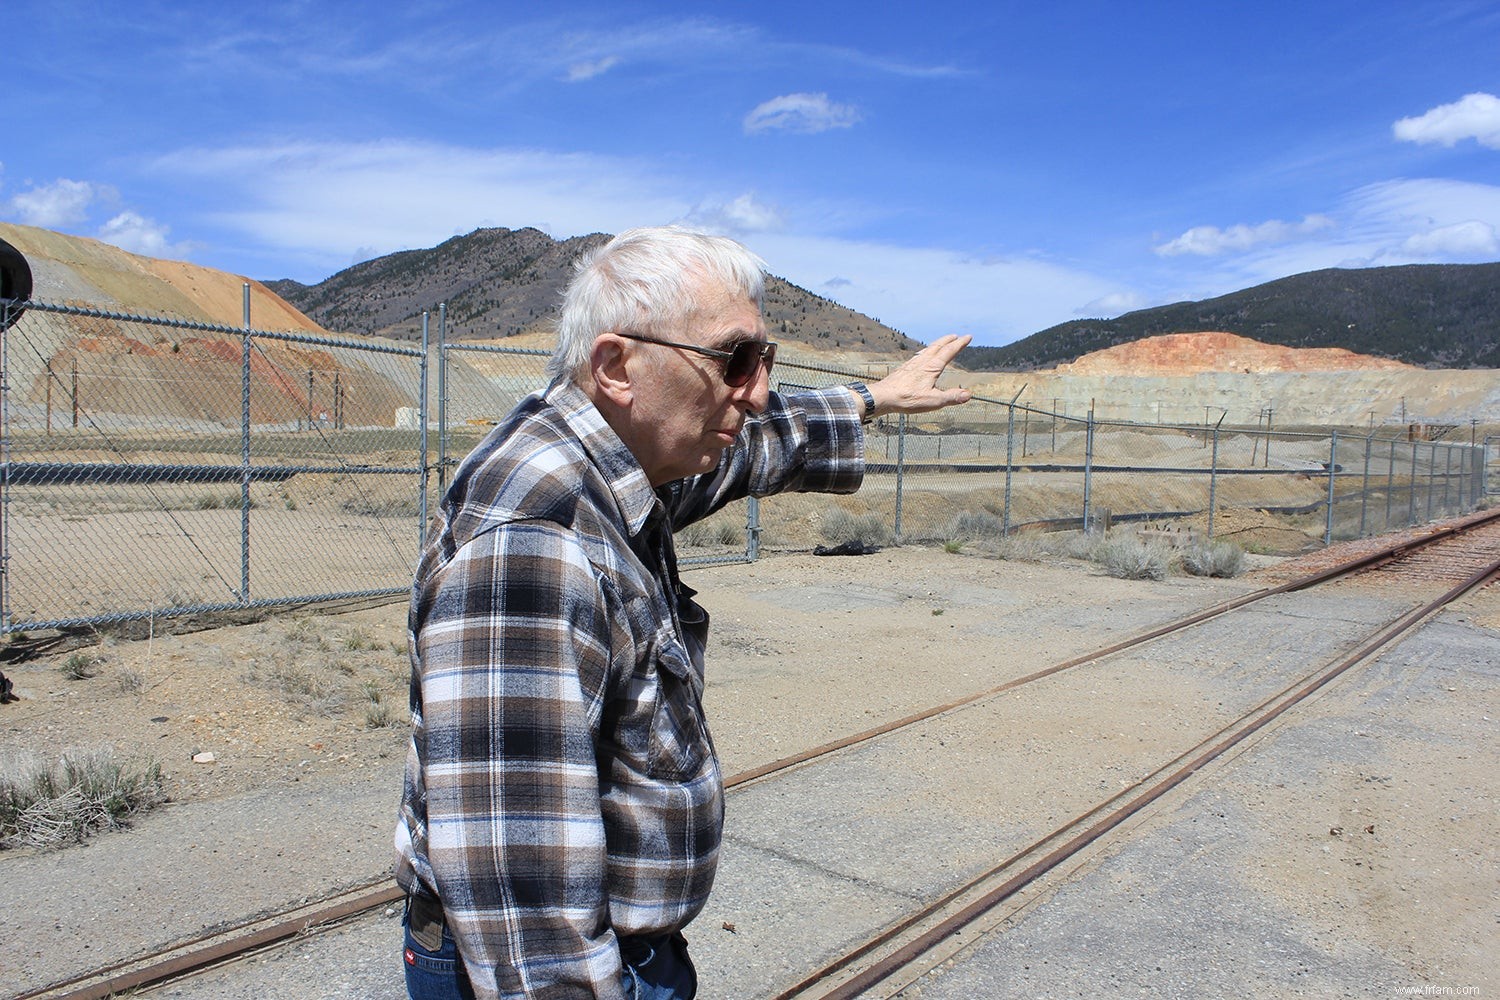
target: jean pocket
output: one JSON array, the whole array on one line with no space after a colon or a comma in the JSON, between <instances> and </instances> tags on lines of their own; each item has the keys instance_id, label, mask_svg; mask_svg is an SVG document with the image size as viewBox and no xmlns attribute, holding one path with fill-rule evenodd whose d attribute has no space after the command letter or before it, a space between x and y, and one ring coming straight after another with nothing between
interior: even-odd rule
<instances>
[{"instance_id":1,"label":"jean pocket","mask_svg":"<svg viewBox=\"0 0 1500 1000\"><path fill-rule=\"evenodd\" d=\"M456 945L449 934L444 933L441 947L436 951L429 950L415 940L407 928L403 944L403 964L409 1000L473 1000L474 994L458 955Z\"/></svg>"}]
</instances>

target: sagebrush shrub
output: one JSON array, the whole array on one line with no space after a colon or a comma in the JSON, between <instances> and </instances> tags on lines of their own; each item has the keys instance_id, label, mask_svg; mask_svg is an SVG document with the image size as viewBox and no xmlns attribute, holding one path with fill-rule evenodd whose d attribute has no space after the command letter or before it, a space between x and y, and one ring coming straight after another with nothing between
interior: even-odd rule
<instances>
[{"instance_id":1,"label":"sagebrush shrub","mask_svg":"<svg viewBox=\"0 0 1500 1000\"><path fill-rule=\"evenodd\" d=\"M82 840L96 832L125 824L129 817L164 802L163 780L159 763L150 762L138 769L116 761L111 749L68 750L52 765L33 758L8 761L0 773L0 843L45 848Z\"/></svg>"},{"instance_id":2,"label":"sagebrush shrub","mask_svg":"<svg viewBox=\"0 0 1500 1000\"><path fill-rule=\"evenodd\" d=\"M1236 576L1243 570L1245 551L1239 546L1229 541L1194 541L1182 553L1181 560L1184 571L1193 575L1220 578L1228 578Z\"/></svg>"},{"instance_id":3,"label":"sagebrush shrub","mask_svg":"<svg viewBox=\"0 0 1500 1000\"><path fill-rule=\"evenodd\" d=\"M1161 580L1170 574L1175 558L1175 552L1169 545L1155 540L1147 541L1128 535L1119 535L1106 538L1099 548L1097 557L1111 576L1126 579L1138 579Z\"/></svg>"},{"instance_id":4,"label":"sagebrush shrub","mask_svg":"<svg viewBox=\"0 0 1500 1000\"><path fill-rule=\"evenodd\" d=\"M867 545L885 545L891 542L894 534L878 514L855 514L835 506L822 516L819 530L823 537L836 545L851 542L861 543Z\"/></svg>"}]
</instances>

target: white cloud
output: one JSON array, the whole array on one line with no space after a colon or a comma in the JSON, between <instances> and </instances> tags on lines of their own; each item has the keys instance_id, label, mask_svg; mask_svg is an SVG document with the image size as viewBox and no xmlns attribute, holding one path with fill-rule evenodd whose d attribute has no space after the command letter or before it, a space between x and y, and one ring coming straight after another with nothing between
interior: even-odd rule
<instances>
[{"instance_id":1,"label":"white cloud","mask_svg":"<svg viewBox=\"0 0 1500 1000\"><path fill-rule=\"evenodd\" d=\"M166 238L170 227L128 210L116 215L99 228L98 237L103 241L128 251L150 257L171 258L186 256L191 247L187 244L173 244Z\"/></svg>"},{"instance_id":2,"label":"white cloud","mask_svg":"<svg viewBox=\"0 0 1500 1000\"><path fill-rule=\"evenodd\" d=\"M1500 236L1494 226L1475 220L1436 228L1424 233L1414 234L1403 243L1402 249L1415 256L1428 258L1487 257L1500 253Z\"/></svg>"},{"instance_id":3,"label":"white cloud","mask_svg":"<svg viewBox=\"0 0 1500 1000\"><path fill-rule=\"evenodd\" d=\"M768 234L751 241L749 246L767 260L772 271L803 287L822 290L830 298L926 342L946 333L974 334L980 343L1005 343L1054 324L1079 312L1081 305L1117 291L1118 282L1046 261L1024 258L981 258L941 248L900 246L884 243L794 234Z\"/></svg>"},{"instance_id":4,"label":"white cloud","mask_svg":"<svg viewBox=\"0 0 1500 1000\"><path fill-rule=\"evenodd\" d=\"M1494 258L1500 251L1496 235L1500 230L1500 187L1445 179L1419 179L1384 182L1367 186L1354 193L1347 201L1348 233L1362 255L1361 266L1421 262L1472 262Z\"/></svg>"},{"instance_id":5,"label":"white cloud","mask_svg":"<svg viewBox=\"0 0 1500 1000\"><path fill-rule=\"evenodd\" d=\"M1327 268L1359 268L1424 263L1475 263L1500 258L1500 186L1433 178L1386 181L1361 187L1339 200L1327 213L1338 224L1299 241L1263 245L1223 258L1218 266L1207 270L1197 261L1187 263L1169 294L1154 296L1156 301L1194 299L1222 294L1290 275Z\"/></svg>"},{"instance_id":6,"label":"white cloud","mask_svg":"<svg viewBox=\"0 0 1500 1000\"><path fill-rule=\"evenodd\" d=\"M13 196L6 204L6 214L15 216L23 224L46 228L56 228L75 224L87 218L89 206L97 199L114 195L112 189L87 182L67 179L58 179L50 184L39 186Z\"/></svg>"},{"instance_id":7,"label":"white cloud","mask_svg":"<svg viewBox=\"0 0 1500 1000\"><path fill-rule=\"evenodd\" d=\"M611 55L594 60L575 63L569 66L566 78L567 82L579 82L589 80L601 75L620 63L620 57Z\"/></svg>"},{"instance_id":8,"label":"white cloud","mask_svg":"<svg viewBox=\"0 0 1500 1000\"><path fill-rule=\"evenodd\" d=\"M698 205L681 221L689 225L714 232L740 237L755 233L778 231L784 228L785 222L780 212L775 208L758 201L753 194L745 193L729 202L705 202Z\"/></svg>"},{"instance_id":9,"label":"white cloud","mask_svg":"<svg viewBox=\"0 0 1500 1000\"><path fill-rule=\"evenodd\" d=\"M587 154L557 154L526 150L485 150L425 143L375 142L345 145L307 142L276 145L184 150L152 163L152 169L186 184L198 179L213 191L213 203L242 206L212 218L245 234L287 268L295 259L308 269L344 268L358 247L365 258L407 248L429 246L482 225L533 226L561 238L683 218L692 208L679 192L687 186L677 177L631 159Z\"/></svg>"},{"instance_id":10,"label":"white cloud","mask_svg":"<svg viewBox=\"0 0 1500 1000\"><path fill-rule=\"evenodd\" d=\"M1368 185L1353 192L1344 210L1365 221L1377 219L1392 227L1405 227L1409 230L1479 219L1500 222L1500 186L1438 178L1391 180Z\"/></svg>"},{"instance_id":11,"label":"white cloud","mask_svg":"<svg viewBox=\"0 0 1500 1000\"><path fill-rule=\"evenodd\" d=\"M1150 303L1139 293L1131 291L1110 293L1086 303L1075 311L1074 315L1085 318L1113 318L1135 310L1147 307Z\"/></svg>"},{"instance_id":12,"label":"white cloud","mask_svg":"<svg viewBox=\"0 0 1500 1000\"><path fill-rule=\"evenodd\" d=\"M1395 139L1423 144L1435 143L1450 147L1465 139L1474 139L1485 147L1500 150L1500 98L1487 93L1478 92L1466 95L1457 102L1436 107L1420 116L1400 119L1392 127Z\"/></svg>"},{"instance_id":13,"label":"white cloud","mask_svg":"<svg viewBox=\"0 0 1500 1000\"><path fill-rule=\"evenodd\" d=\"M861 119L856 107L830 101L826 93L794 93L774 98L759 105L746 116L743 123L744 131L749 134L773 130L779 130L808 134L821 132L836 128L849 128Z\"/></svg>"},{"instance_id":14,"label":"white cloud","mask_svg":"<svg viewBox=\"0 0 1500 1000\"><path fill-rule=\"evenodd\" d=\"M1259 245L1285 243L1305 238L1332 228L1336 225L1330 217L1318 214L1305 217L1299 224L1274 219L1253 226L1241 224L1222 229L1212 226L1193 227L1175 239L1154 248L1157 255L1170 256L1185 254L1212 256L1249 250Z\"/></svg>"}]
</instances>

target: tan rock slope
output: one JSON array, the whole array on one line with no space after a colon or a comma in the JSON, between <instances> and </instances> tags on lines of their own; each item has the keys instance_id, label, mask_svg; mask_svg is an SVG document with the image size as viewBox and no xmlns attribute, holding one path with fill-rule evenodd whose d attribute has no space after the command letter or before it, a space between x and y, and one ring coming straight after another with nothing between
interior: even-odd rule
<instances>
[{"instance_id":1,"label":"tan rock slope","mask_svg":"<svg viewBox=\"0 0 1500 1000\"><path fill-rule=\"evenodd\" d=\"M39 419L32 410L57 408L73 382L82 385L82 405L94 413L165 418L180 426L232 426L240 420L239 372L242 361L242 338L237 334L120 322L106 317L32 311L8 332L13 428L38 419L51 425L46 412ZM245 288L249 286L251 326L256 330L324 335L323 329L255 280L198 265L139 256L93 239L0 222L0 238L23 253L33 274L33 301L80 306L104 312L243 328ZM293 423L333 412L346 425L392 426L399 409L415 405L415 377L402 380L368 366L341 349L261 339L251 355L251 419L261 423Z\"/></svg>"},{"instance_id":2,"label":"tan rock slope","mask_svg":"<svg viewBox=\"0 0 1500 1000\"><path fill-rule=\"evenodd\" d=\"M33 299L58 303L79 304L98 309L180 319L237 327L244 325L243 286L250 284L252 326L260 330L323 332L319 326L253 279L193 264L140 256L91 238L67 235L39 228L0 222L0 238L25 254L33 275Z\"/></svg>"}]
</instances>

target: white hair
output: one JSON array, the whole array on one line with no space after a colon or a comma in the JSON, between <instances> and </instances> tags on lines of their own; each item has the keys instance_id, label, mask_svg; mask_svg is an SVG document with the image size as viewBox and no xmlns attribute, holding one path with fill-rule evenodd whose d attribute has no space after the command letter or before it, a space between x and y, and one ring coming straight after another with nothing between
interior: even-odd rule
<instances>
[{"instance_id":1,"label":"white hair","mask_svg":"<svg viewBox=\"0 0 1500 1000\"><path fill-rule=\"evenodd\" d=\"M575 275L565 291L557 327L558 343L546 369L551 380L566 377L578 382L588 369L594 342L600 334L630 331L671 339L682 337L702 302L705 291L729 291L761 306L763 294L765 263L737 241L674 226L630 229L581 257L575 267Z\"/></svg>"}]
</instances>

